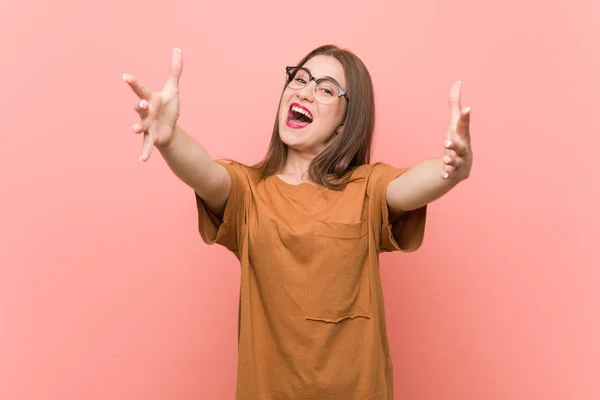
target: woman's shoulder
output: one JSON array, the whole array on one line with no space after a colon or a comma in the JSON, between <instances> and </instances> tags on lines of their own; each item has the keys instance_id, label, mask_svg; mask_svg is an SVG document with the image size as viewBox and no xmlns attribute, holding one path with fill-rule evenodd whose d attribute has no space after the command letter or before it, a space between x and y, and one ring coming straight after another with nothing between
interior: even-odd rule
<instances>
[{"instance_id":1,"label":"woman's shoulder","mask_svg":"<svg viewBox=\"0 0 600 400\"><path fill-rule=\"evenodd\" d=\"M239 173L242 173L249 176L256 176L260 174L260 169L255 166L249 165L246 164L237 160L232 159L228 158L221 158L213 160L227 169L232 169Z\"/></svg>"},{"instance_id":2,"label":"woman's shoulder","mask_svg":"<svg viewBox=\"0 0 600 400\"><path fill-rule=\"evenodd\" d=\"M398 169L384 162L378 161L373 163L365 164L361 165L355 168L352 172L352 179L370 179L390 171Z\"/></svg>"},{"instance_id":3,"label":"woman's shoulder","mask_svg":"<svg viewBox=\"0 0 600 400\"><path fill-rule=\"evenodd\" d=\"M234 183L239 187L251 187L256 185L260 180L260 170L237 160L226 158L222 158L213 160L218 164L222 166L226 169Z\"/></svg>"}]
</instances>

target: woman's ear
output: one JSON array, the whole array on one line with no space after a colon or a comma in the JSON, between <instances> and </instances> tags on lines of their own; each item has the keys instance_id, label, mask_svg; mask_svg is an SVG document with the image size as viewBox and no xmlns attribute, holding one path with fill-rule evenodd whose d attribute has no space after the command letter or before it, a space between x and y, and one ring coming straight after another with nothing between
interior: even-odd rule
<instances>
[{"instance_id":1,"label":"woman's ear","mask_svg":"<svg viewBox=\"0 0 600 400\"><path fill-rule=\"evenodd\" d=\"M344 124L343 123L339 125L337 129L336 127L335 133L336 135L343 132L344 126Z\"/></svg>"}]
</instances>

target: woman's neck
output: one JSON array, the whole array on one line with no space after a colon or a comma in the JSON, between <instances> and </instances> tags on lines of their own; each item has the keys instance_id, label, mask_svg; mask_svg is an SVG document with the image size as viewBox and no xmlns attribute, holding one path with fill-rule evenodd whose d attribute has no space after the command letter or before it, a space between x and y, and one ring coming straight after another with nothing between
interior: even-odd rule
<instances>
[{"instance_id":1,"label":"woman's neck","mask_svg":"<svg viewBox=\"0 0 600 400\"><path fill-rule=\"evenodd\" d=\"M286 178L285 180L291 183L300 183L304 182L313 183L308 174L308 170L310 163L314 157L314 155L309 155L305 153L301 153L293 149L288 148L286 162L283 168L278 175Z\"/></svg>"}]
</instances>

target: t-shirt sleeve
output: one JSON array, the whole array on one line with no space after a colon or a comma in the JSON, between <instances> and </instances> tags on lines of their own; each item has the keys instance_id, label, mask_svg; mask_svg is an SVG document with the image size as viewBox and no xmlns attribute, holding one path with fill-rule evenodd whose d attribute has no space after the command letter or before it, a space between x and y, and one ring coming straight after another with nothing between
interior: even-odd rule
<instances>
[{"instance_id":1,"label":"t-shirt sleeve","mask_svg":"<svg viewBox=\"0 0 600 400\"><path fill-rule=\"evenodd\" d=\"M369 188L371 214L375 222L375 226L380 228L379 252L390 252L394 251L413 252L420 248L423 242L426 220L426 215L427 205L417 209L406 212L399 217L392 226L390 219L386 196L386 190L391 181L406 172L410 168L397 168L381 163L377 163L371 174Z\"/></svg>"},{"instance_id":2,"label":"t-shirt sleeve","mask_svg":"<svg viewBox=\"0 0 600 400\"><path fill-rule=\"evenodd\" d=\"M211 245L215 243L222 245L231 251L237 254L238 249L241 242L245 222L246 196L249 190L248 178L241 165L236 163L230 163L220 160L216 162L223 166L229 174L231 181L231 186L230 191L224 211L222 220L217 217L206 205L204 201L195 193L198 215L198 227L200 235L205 243Z\"/></svg>"}]
</instances>

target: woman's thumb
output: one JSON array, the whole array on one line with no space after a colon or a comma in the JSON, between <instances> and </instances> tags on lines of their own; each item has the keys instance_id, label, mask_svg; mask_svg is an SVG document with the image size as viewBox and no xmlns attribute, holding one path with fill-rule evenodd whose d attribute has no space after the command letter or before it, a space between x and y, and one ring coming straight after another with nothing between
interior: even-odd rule
<instances>
[{"instance_id":1,"label":"woman's thumb","mask_svg":"<svg viewBox=\"0 0 600 400\"><path fill-rule=\"evenodd\" d=\"M182 52L180 48L173 49L170 67L170 73L164 88L165 91L178 92L179 81L182 73L183 63L183 59Z\"/></svg>"}]
</instances>

